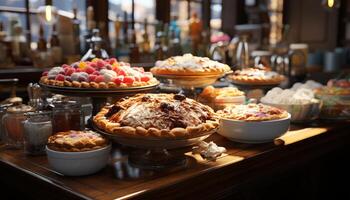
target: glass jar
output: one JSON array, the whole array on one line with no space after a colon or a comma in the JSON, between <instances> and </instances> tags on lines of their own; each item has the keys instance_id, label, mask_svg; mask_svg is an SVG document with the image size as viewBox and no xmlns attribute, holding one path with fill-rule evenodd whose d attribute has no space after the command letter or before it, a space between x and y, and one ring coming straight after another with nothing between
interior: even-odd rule
<instances>
[{"instance_id":1,"label":"glass jar","mask_svg":"<svg viewBox=\"0 0 350 200\"><path fill-rule=\"evenodd\" d=\"M7 147L14 148L23 148L24 131L23 127L23 123L26 119L25 113L30 112L34 110L31 106L25 105L19 105L17 106L9 107L7 110L6 114L2 117L2 122L4 129L4 142L6 143Z\"/></svg>"},{"instance_id":2,"label":"glass jar","mask_svg":"<svg viewBox=\"0 0 350 200\"><path fill-rule=\"evenodd\" d=\"M75 101L55 101L57 102L53 102L52 117L52 125L53 133L62 132L60 131L77 130L83 130L84 128L84 116L79 103Z\"/></svg>"},{"instance_id":3,"label":"glass jar","mask_svg":"<svg viewBox=\"0 0 350 200\"><path fill-rule=\"evenodd\" d=\"M29 155L41 155L45 154L45 147L47 143L49 136L53 134L52 133L51 111L40 111L38 112L30 112L25 114L26 118L28 119L24 121L24 152Z\"/></svg>"}]
</instances>

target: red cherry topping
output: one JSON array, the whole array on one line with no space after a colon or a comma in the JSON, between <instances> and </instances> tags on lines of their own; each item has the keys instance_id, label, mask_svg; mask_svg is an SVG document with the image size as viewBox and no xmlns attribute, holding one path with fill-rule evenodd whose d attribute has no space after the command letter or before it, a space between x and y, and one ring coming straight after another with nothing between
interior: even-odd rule
<instances>
[{"instance_id":1,"label":"red cherry topping","mask_svg":"<svg viewBox=\"0 0 350 200\"><path fill-rule=\"evenodd\" d=\"M123 80L124 83L128 84L132 84L134 81L134 77L130 76L125 76Z\"/></svg>"},{"instance_id":2,"label":"red cherry topping","mask_svg":"<svg viewBox=\"0 0 350 200\"><path fill-rule=\"evenodd\" d=\"M104 82L104 76L102 75L100 75L95 78L95 82L99 83L100 82Z\"/></svg>"},{"instance_id":3,"label":"red cherry topping","mask_svg":"<svg viewBox=\"0 0 350 200\"><path fill-rule=\"evenodd\" d=\"M55 80L60 81L64 81L65 80L65 76L61 74L58 74L55 79Z\"/></svg>"}]
</instances>

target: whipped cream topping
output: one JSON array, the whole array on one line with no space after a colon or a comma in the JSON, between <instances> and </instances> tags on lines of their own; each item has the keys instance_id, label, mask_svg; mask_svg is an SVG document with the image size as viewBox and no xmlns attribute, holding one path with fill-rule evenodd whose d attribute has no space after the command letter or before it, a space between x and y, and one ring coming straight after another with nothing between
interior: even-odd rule
<instances>
[{"instance_id":1,"label":"whipped cream topping","mask_svg":"<svg viewBox=\"0 0 350 200\"><path fill-rule=\"evenodd\" d=\"M219 146L212 141L208 143L204 141L200 141L202 142L198 143L198 146L194 146L192 151L194 154L199 153L201 156L210 160L214 160L221 155L222 155L222 153L226 152L226 148L222 147Z\"/></svg>"},{"instance_id":2,"label":"whipped cream topping","mask_svg":"<svg viewBox=\"0 0 350 200\"><path fill-rule=\"evenodd\" d=\"M191 54L185 54L182 56L174 56L162 61L157 61L155 65L156 67L167 68L171 68L175 67L179 68L192 70L197 71L202 71L204 67L205 68L222 68L224 69L228 67L226 64L223 64L216 61L211 60L207 57L200 57L194 56Z\"/></svg>"}]
</instances>

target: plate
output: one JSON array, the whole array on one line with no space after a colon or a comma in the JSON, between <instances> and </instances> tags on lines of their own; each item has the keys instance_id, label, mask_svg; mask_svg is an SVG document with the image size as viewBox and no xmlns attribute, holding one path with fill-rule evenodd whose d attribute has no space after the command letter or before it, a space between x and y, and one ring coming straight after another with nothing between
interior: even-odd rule
<instances>
[{"instance_id":1,"label":"plate","mask_svg":"<svg viewBox=\"0 0 350 200\"><path fill-rule=\"evenodd\" d=\"M130 136L115 134L111 134L104 131L99 128L94 124L92 126L94 130L95 130L113 141L114 141L123 145L129 146L142 149L172 149L189 146L196 144L210 136L211 134L216 132L217 130L215 129L211 131L202 133L191 137L187 137L165 138L167 137L160 138L156 137L134 136Z\"/></svg>"}]
</instances>

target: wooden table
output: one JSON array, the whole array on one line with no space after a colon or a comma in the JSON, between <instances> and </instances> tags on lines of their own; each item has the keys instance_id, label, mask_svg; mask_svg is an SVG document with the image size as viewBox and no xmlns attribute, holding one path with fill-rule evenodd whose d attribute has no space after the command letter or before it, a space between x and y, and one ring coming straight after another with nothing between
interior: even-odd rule
<instances>
[{"instance_id":1,"label":"wooden table","mask_svg":"<svg viewBox=\"0 0 350 200\"><path fill-rule=\"evenodd\" d=\"M109 166L103 170L93 175L81 177L65 177L58 174L49 167L46 156L33 157L24 155L22 150L0 150L0 173L1 181L6 181L7 185L24 194L39 199L84 199L125 199L129 198L140 199L178 199L186 197L196 197L196 199L215 199L224 197L243 184L258 180L262 177L290 169L292 167L310 162L314 159L350 143L349 122L333 123L320 122L312 125L308 125L308 129L303 129L307 126L292 126L291 129L309 131L313 128L324 128L324 133L287 145L277 146L273 143L257 144L242 144L229 141L217 134L213 134L207 141L213 141L219 145L227 148L227 152L215 161L204 160L199 155L192 155L190 148L181 149L176 152L183 152L190 157L187 166L179 168L169 169L162 171L150 171L133 168L126 163L127 155L131 149L115 145Z\"/></svg>"}]
</instances>

